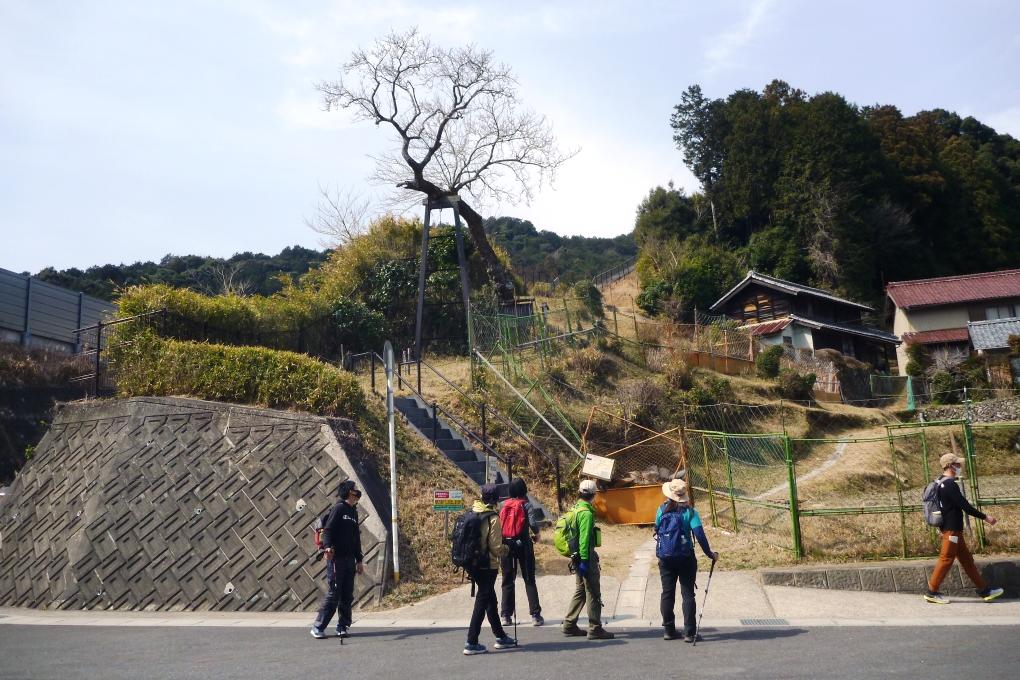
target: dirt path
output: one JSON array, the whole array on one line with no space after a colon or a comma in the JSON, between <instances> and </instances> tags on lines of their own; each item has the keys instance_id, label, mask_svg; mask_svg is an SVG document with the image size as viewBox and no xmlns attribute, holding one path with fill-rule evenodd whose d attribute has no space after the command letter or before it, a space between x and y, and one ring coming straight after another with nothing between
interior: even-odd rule
<instances>
[{"instance_id":1,"label":"dirt path","mask_svg":"<svg viewBox=\"0 0 1020 680\"><path fill-rule=\"evenodd\" d=\"M797 484L807 482L816 477L823 474L837 464L845 453L848 444L846 441L837 443L834 451L822 464L805 474L797 476ZM788 491L788 483L784 483L776 486L755 497L755 500L762 500L778 493Z\"/></svg>"}]
</instances>

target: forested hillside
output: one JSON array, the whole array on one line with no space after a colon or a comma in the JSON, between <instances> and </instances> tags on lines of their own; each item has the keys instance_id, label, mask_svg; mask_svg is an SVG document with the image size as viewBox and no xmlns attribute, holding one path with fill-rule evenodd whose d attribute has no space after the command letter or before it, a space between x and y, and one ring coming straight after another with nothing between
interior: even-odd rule
<instances>
[{"instance_id":1,"label":"forested hillside","mask_svg":"<svg viewBox=\"0 0 1020 680\"><path fill-rule=\"evenodd\" d=\"M612 238L573 236L566 237L546 230L539 230L529 221L511 217L486 218L485 229L490 238L508 253L516 273L527 281L551 281L558 276L563 283L572 283L609 269L636 257L637 248L632 234L625 234Z\"/></svg>"},{"instance_id":2,"label":"forested hillside","mask_svg":"<svg viewBox=\"0 0 1020 680\"><path fill-rule=\"evenodd\" d=\"M189 255L167 255L158 262L139 262L128 265L110 264L90 267L85 270L74 268L58 271L51 267L42 270L36 276L45 281L107 300L115 300L117 288L140 284L165 284L177 288L188 288L208 294L227 292L268 295L280 291L283 285L276 279L279 274L300 275L325 261L327 253L292 245L273 256L248 252L240 253L226 259Z\"/></svg>"},{"instance_id":3,"label":"forested hillside","mask_svg":"<svg viewBox=\"0 0 1020 680\"><path fill-rule=\"evenodd\" d=\"M856 106L834 91L811 95L775 80L761 91L738 90L724 99L709 99L696 84L683 92L670 120L677 148L701 184L701 192L689 196L671 187L653 189L640 206L634 234L642 250L641 273L646 309L659 309L670 299L672 308L705 308L750 268L786 279L832 289L862 301L880 305L885 281L1003 269L1020 264L1020 142L974 119L938 109L905 116L893 105Z\"/></svg>"}]
</instances>

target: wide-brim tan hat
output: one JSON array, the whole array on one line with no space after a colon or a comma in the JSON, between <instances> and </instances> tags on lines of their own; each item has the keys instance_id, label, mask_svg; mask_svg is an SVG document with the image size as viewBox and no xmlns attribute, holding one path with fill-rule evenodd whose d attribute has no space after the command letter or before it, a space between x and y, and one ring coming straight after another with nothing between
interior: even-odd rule
<instances>
[{"instance_id":1,"label":"wide-brim tan hat","mask_svg":"<svg viewBox=\"0 0 1020 680\"><path fill-rule=\"evenodd\" d=\"M689 503L689 498L686 483L682 480L678 479L674 479L662 484L662 490L664 495L671 500L681 503Z\"/></svg>"}]
</instances>

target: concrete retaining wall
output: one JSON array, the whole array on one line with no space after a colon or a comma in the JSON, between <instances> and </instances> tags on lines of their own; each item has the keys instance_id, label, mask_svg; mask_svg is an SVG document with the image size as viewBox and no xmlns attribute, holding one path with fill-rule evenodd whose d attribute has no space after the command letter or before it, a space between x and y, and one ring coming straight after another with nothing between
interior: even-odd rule
<instances>
[{"instance_id":1,"label":"concrete retaining wall","mask_svg":"<svg viewBox=\"0 0 1020 680\"><path fill-rule=\"evenodd\" d=\"M880 592L898 592L922 595L926 588L936 560L911 560L878 563L835 565L823 567L797 567L764 569L760 571L763 584L815 588ZM1020 597L1020 558L976 558L975 562L988 582L1004 588L1006 597ZM974 595L974 587L957 562L951 569L940 590L947 595Z\"/></svg>"},{"instance_id":2,"label":"concrete retaining wall","mask_svg":"<svg viewBox=\"0 0 1020 680\"><path fill-rule=\"evenodd\" d=\"M367 491L360 505L366 571L356 582L355 601L360 606L379 598L387 566L388 509L386 492L371 466L358 458L358 439L349 421L177 398L139 398L63 406L28 464L18 475L0 512L0 604L65 609L184 610L314 610L324 590L324 561L314 562L310 523L335 503L338 483L350 477Z\"/></svg>"}]
</instances>

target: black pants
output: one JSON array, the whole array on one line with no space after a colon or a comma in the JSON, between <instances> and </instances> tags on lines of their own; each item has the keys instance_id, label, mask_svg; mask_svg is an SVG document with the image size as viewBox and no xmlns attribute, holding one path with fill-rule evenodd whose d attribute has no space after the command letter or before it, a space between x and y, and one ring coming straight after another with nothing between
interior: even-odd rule
<instances>
[{"instance_id":1,"label":"black pants","mask_svg":"<svg viewBox=\"0 0 1020 680\"><path fill-rule=\"evenodd\" d=\"M518 569L524 582L529 605L529 612L533 617L541 614L541 610L536 583L536 568L534 550L532 541L524 539L519 545L515 544L511 545L508 554L501 559L502 581L502 590L501 613L504 618L509 617L516 612L515 605L515 583Z\"/></svg>"},{"instance_id":2,"label":"black pants","mask_svg":"<svg viewBox=\"0 0 1020 680\"><path fill-rule=\"evenodd\" d=\"M498 638L505 636L497 611L497 598L495 590L495 584L498 573L496 569L478 569L475 574L474 579L476 586L475 600L467 637L467 644L478 644L482 621L487 618L494 635Z\"/></svg>"},{"instance_id":3,"label":"black pants","mask_svg":"<svg viewBox=\"0 0 1020 680\"><path fill-rule=\"evenodd\" d=\"M313 625L323 631L339 608L338 626L349 627L352 622L352 611L354 584L356 573L356 560L352 557L335 557L326 564L327 593Z\"/></svg>"},{"instance_id":4,"label":"black pants","mask_svg":"<svg viewBox=\"0 0 1020 680\"><path fill-rule=\"evenodd\" d=\"M675 625L675 616L674 612L676 584L679 580L682 600L682 610L684 622L683 631L685 636L694 635L696 623L696 609L695 586L697 571L697 559L693 554L686 558L676 559L659 559L659 567L661 582L661 592L660 609L663 626Z\"/></svg>"}]
</instances>

